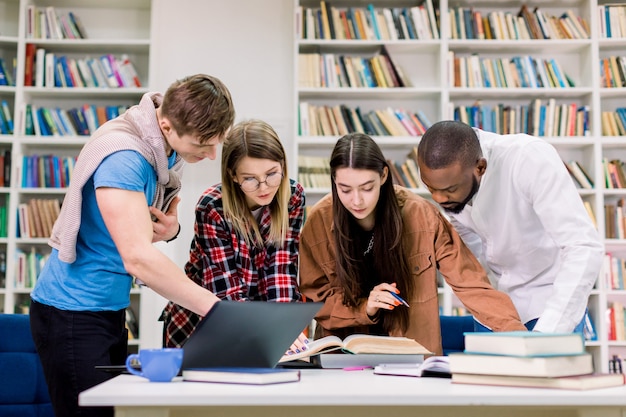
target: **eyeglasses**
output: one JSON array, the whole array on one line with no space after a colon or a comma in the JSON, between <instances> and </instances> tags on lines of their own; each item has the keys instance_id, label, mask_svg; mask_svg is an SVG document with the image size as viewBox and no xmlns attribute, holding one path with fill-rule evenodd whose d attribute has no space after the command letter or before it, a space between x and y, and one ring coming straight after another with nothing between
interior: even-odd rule
<instances>
[{"instance_id":1,"label":"eyeglasses","mask_svg":"<svg viewBox=\"0 0 626 417\"><path fill-rule=\"evenodd\" d=\"M279 186L282 180L283 176L283 172L274 172L267 175L264 181L260 181L255 177L246 177L243 181L239 183L241 189L245 192L251 192L255 191L259 188L261 184L265 183L269 187L275 187Z\"/></svg>"}]
</instances>

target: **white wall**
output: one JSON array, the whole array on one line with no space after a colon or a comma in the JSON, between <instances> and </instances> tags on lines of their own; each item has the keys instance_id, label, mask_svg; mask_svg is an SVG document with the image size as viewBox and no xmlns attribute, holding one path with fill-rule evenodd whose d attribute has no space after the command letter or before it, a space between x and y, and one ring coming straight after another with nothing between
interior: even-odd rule
<instances>
[{"instance_id":1,"label":"white wall","mask_svg":"<svg viewBox=\"0 0 626 417\"><path fill-rule=\"evenodd\" d=\"M260 118L272 123L285 142L288 154L291 155L290 136L295 116L293 108L293 0L207 0L155 0L156 14L153 23L154 42L152 51L154 76L152 85L159 91L163 91L175 80L184 76L201 72L217 76L226 84L232 94L238 120L249 118ZM178 211L183 229L178 240L167 245L175 247L175 260L185 262L192 233L194 205L201 193L210 185L220 181L219 158L215 161L204 161L198 164L187 164L183 180L182 201Z\"/></svg>"},{"instance_id":2,"label":"white wall","mask_svg":"<svg viewBox=\"0 0 626 417\"><path fill-rule=\"evenodd\" d=\"M151 86L154 90L164 92L174 80L196 73L207 73L218 77L226 84L232 95L237 115L237 121L249 118L261 118L272 124L285 143L287 155L291 155L295 115L294 110L293 87L294 81L293 0L154 0L154 7ZM219 156L217 160L187 165L183 179L182 200L179 206L179 217L182 229L178 239L161 247L181 268L187 259L189 246L193 233L193 210L197 199L208 186L220 181ZM156 318L162 307L163 299L142 296L142 322ZM160 343L160 335L155 331L154 343L150 343L151 336L142 330L142 342L147 341L146 345ZM291 176L295 174L295 167L290 160Z\"/></svg>"}]
</instances>

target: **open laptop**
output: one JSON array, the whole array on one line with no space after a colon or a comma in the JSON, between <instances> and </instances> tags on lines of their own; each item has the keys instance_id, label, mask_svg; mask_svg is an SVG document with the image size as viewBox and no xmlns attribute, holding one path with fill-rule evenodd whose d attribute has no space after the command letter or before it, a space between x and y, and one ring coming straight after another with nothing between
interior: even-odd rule
<instances>
[{"instance_id":1,"label":"open laptop","mask_svg":"<svg viewBox=\"0 0 626 417\"><path fill-rule=\"evenodd\" d=\"M309 325L323 304L310 302L284 303L257 301L238 302L232 301L221 301L216 304L198 325L183 347L184 351L182 369L205 367L240 367L273 368L302 331Z\"/></svg>"}]
</instances>

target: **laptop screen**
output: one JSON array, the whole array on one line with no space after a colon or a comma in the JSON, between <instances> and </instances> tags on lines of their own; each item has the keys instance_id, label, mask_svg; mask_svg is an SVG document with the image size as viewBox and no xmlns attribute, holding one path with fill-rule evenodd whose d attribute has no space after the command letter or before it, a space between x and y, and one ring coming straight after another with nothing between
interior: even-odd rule
<instances>
[{"instance_id":1,"label":"laptop screen","mask_svg":"<svg viewBox=\"0 0 626 417\"><path fill-rule=\"evenodd\" d=\"M198 325L183 347L184 352L182 369L210 367L256 367L273 368L302 331L309 325L324 303L302 302L282 303L259 301L238 302L225 300L217 303Z\"/></svg>"}]
</instances>

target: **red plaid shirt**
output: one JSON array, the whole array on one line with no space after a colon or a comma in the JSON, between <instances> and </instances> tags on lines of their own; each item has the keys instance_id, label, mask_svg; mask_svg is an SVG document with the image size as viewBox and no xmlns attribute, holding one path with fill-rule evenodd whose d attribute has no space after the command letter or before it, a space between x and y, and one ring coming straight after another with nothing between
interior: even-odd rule
<instances>
[{"instance_id":1,"label":"red plaid shirt","mask_svg":"<svg viewBox=\"0 0 626 417\"><path fill-rule=\"evenodd\" d=\"M191 245L189 260L184 268L190 279L211 291L222 299L241 301L262 301L285 302L300 301L302 297L299 291L297 281L300 232L303 221L305 198L302 186L292 180L291 185L292 193L289 203L289 226L284 243L279 248L269 244L261 248L249 246L235 230L232 224L225 219L223 208L221 185L214 186L206 190L196 206L195 235ZM165 324L165 345L172 347L181 347L197 326L201 319L198 315L170 301L163 312ZM261 215L259 229L264 241L268 238L271 219L269 207L265 207Z\"/></svg>"}]
</instances>

